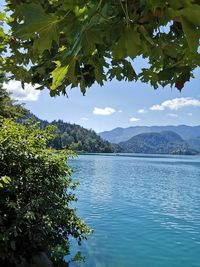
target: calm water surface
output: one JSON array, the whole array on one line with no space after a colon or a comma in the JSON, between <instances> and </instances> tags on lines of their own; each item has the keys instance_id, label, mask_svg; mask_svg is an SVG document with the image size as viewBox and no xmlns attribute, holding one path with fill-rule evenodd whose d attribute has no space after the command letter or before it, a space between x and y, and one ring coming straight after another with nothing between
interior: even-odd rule
<instances>
[{"instance_id":1,"label":"calm water surface","mask_svg":"<svg viewBox=\"0 0 200 267\"><path fill-rule=\"evenodd\" d=\"M94 231L94 232L82 246L81 250L86 258L84 263L79 266L86 267L200 267L200 157L184 156L167 156L163 157L153 156L143 156L137 157L128 155L124 156L86 155L82 155L77 158L72 160L70 164L74 169L73 178L81 183L76 193L79 199L76 204L79 214Z\"/></svg>"}]
</instances>

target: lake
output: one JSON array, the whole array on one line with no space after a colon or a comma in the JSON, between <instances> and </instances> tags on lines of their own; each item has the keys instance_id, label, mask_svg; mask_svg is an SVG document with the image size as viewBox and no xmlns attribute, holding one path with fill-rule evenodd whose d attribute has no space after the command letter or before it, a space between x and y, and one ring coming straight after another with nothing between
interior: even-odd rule
<instances>
[{"instance_id":1,"label":"lake","mask_svg":"<svg viewBox=\"0 0 200 267\"><path fill-rule=\"evenodd\" d=\"M85 262L79 265L85 267L200 267L200 157L189 156L129 155L81 155L71 160L70 165L74 170L73 179L81 181L75 194L79 197L76 206L79 214L94 231L80 249L85 257Z\"/></svg>"}]
</instances>

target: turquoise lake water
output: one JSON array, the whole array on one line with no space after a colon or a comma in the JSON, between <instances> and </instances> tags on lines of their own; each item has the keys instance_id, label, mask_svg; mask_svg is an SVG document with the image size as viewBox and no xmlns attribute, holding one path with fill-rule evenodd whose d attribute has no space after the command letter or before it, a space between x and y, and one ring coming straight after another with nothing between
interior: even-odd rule
<instances>
[{"instance_id":1,"label":"turquoise lake water","mask_svg":"<svg viewBox=\"0 0 200 267\"><path fill-rule=\"evenodd\" d=\"M141 156L128 155L124 156L86 155L82 155L71 161L70 166L74 168L73 179L81 181L75 194L79 197L76 206L79 214L94 231L86 242L84 242L80 249L85 257L85 262L79 266L89 267L200 267L200 157L186 156Z\"/></svg>"}]
</instances>

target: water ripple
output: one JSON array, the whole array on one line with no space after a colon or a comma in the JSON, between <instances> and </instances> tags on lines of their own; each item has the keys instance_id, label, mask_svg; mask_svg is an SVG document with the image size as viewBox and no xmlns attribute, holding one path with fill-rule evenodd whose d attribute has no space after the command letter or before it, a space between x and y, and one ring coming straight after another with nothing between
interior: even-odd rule
<instances>
[{"instance_id":1,"label":"water ripple","mask_svg":"<svg viewBox=\"0 0 200 267\"><path fill-rule=\"evenodd\" d=\"M103 266L114 267L118 266L126 267L200 267L200 157L174 156L154 157L153 155L136 157L135 155L117 156L93 156L81 156L77 159L72 160L71 165L75 170L73 175L75 179L81 182L77 192L79 200L77 203L78 212L90 226L94 229L94 233L84 244L82 248L83 253L86 257L86 261L82 266L86 267Z\"/></svg>"}]
</instances>

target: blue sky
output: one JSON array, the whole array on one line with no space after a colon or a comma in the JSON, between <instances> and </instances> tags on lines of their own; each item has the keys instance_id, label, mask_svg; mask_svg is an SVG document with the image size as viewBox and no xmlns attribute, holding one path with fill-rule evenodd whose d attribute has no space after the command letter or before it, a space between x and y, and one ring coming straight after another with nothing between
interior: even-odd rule
<instances>
[{"instance_id":1,"label":"blue sky","mask_svg":"<svg viewBox=\"0 0 200 267\"><path fill-rule=\"evenodd\" d=\"M60 119L66 122L75 123L83 126L87 128L91 128L98 132L112 129L116 127L126 127L138 125L177 125L181 124L194 125L200 125L200 78L198 77L199 69L195 71L196 77L186 84L181 93L175 88L167 87L154 90L150 85L139 82L120 82L116 81L108 82L102 87L95 85L89 89L84 97L78 88L68 90L68 97L61 96L54 98L50 97L47 89L42 91L40 94L31 86L27 86L25 91L21 91L20 85L15 82L6 87L13 92L14 97L21 100L29 110L35 114L40 118L50 121ZM138 59L134 66L138 69L142 64L141 59Z\"/></svg>"}]
</instances>

